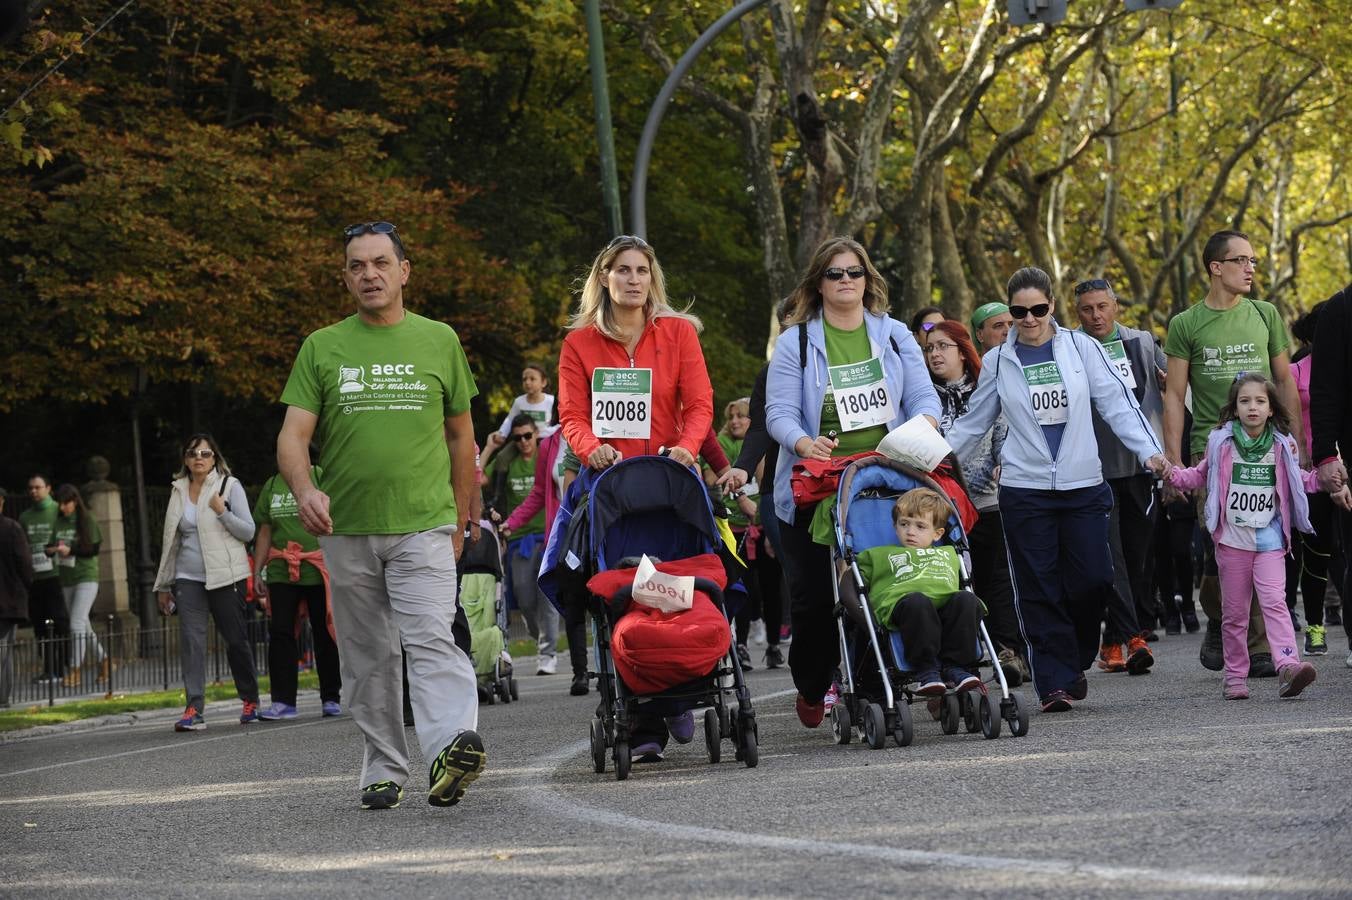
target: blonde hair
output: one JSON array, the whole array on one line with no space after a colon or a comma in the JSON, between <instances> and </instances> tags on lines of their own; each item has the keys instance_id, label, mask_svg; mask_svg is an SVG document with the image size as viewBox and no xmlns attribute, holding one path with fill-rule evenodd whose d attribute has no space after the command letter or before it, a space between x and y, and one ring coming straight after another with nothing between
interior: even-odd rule
<instances>
[{"instance_id":1,"label":"blonde hair","mask_svg":"<svg viewBox=\"0 0 1352 900\"><path fill-rule=\"evenodd\" d=\"M870 260L866 250L860 243L848 237L838 236L823 241L815 251L800 282L789 297L785 327L800 324L820 315L823 300L820 290L820 283L833 258L840 253L853 252L866 270L866 285L863 302L866 311L876 314L886 314L890 308L887 285Z\"/></svg>"},{"instance_id":2,"label":"blonde hair","mask_svg":"<svg viewBox=\"0 0 1352 900\"><path fill-rule=\"evenodd\" d=\"M899 524L901 517L916 518L926 515L937 529L946 530L949 517L952 511L951 504L944 496L928 488L915 488L903 494L894 505L892 517L894 527Z\"/></svg>"},{"instance_id":3,"label":"blonde hair","mask_svg":"<svg viewBox=\"0 0 1352 900\"><path fill-rule=\"evenodd\" d=\"M702 331L702 323L699 318L685 311L672 308L667 298L665 280L653 248L641 238L630 235L622 235L613 240L596 256L580 293L578 310L571 318L567 326L568 330L577 330L592 326L608 337L621 341L625 338L616 325L612 302L606 284L606 278L616 258L626 250L636 250L644 254L648 261L653 276L644 309L645 322L662 317L678 318L689 322L697 332Z\"/></svg>"},{"instance_id":4,"label":"blonde hair","mask_svg":"<svg viewBox=\"0 0 1352 900\"><path fill-rule=\"evenodd\" d=\"M739 411L749 417L750 409L750 401L748 397L744 397L731 401L726 404L724 411L724 421L719 433L723 435L731 436L730 427L730 421L734 412Z\"/></svg>"}]
</instances>

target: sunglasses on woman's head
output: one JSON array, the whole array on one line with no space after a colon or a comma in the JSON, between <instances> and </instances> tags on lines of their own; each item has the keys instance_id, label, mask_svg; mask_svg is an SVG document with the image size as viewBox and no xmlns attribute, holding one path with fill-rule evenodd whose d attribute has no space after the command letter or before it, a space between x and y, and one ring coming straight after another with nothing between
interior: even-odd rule
<instances>
[{"instance_id":1,"label":"sunglasses on woman's head","mask_svg":"<svg viewBox=\"0 0 1352 900\"><path fill-rule=\"evenodd\" d=\"M843 279L848 276L851 280L856 280L864 278L866 274L866 269L862 266L853 266L848 268L835 267L827 268L823 273L824 278L831 281L838 281Z\"/></svg>"},{"instance_id":2,"label":"sunglasses on woman's head","mask_svg":"<svg viewBox=\"0 0 1352 900\"><path fill-rule=\"evenodd\" d=\"M190 459L194 458L199 459L210 459L214 457L214 451L210 449L197 449L195 450L187 450L185 453L185 457Z\"/></svg>"},{"instance_id":3,"label":"sunglasses on woman's head","mask_svg":"<svg viewBox=\"0 0 1352 900\"><path fill-rule=\"evenodd\" d=\"M1009 313L1016 320L1021 320L1030 314L1036 318L1041 318L1047 315L1050 310L1050 304L1046 303L1042 303L1029 307L1013 305L1009 306Z\"/></svg>"}]
</instances>

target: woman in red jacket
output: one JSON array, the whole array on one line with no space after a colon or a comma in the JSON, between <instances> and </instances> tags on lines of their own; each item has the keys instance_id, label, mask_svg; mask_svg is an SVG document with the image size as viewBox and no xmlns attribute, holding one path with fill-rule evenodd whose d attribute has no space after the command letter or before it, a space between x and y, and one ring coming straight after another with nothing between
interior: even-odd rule
<instances>
[{"instance_id":1,"label":"woman in red jacket","mask_svg":"<svg viewBox=\"0 0 1352 900\"><path fill-rule=\"evenodd\" d=\"M692 467L713 420L713 393L697 335L702 326L696 317L673 309L668 303L663 275L651 246L638 237L622 236L612 241L595 259L582 291L579 309L572 320L561 350L558 405L564 437L577 456L593 469L602 470L628 456L655 454L665 447L673 459Z\"/></svg>"},{"instance_id":2,"label":"woman in red jacket","mask_svg":"<svg viewBox=\"0 0 1352 900\"><path fill-rule=\"evenodd\" d=\"M672 459L692 468L710 429L713 416L713 392L697 335L702 326L697 317L674 309L668 303L663 275L652 247L640 237L620 236L611 241L594 260L560 353L558 408L564 438L580 460L597 472L627 457L659 453L664 447ZM660 761L669 734L682 744L690 741L695 728L692 713L685 711L665 719L660 715L639 713L631 729L631 751L636 762Z\"/></svg>"}]
</instances>

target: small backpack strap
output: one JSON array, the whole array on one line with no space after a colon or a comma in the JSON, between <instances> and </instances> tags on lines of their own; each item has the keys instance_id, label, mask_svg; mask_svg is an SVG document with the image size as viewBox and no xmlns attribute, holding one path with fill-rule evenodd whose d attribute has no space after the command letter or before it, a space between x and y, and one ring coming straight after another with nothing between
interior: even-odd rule
<instances>
[{"instance_id":1,"label":"small backpack strap","mask_svg":"<svg viewBox=\"0 0 1352 900\"><path fill-rule=\"evenodd\" d=\"M808 342L808 336L806 330L806 322L798 324L799 334L800 368L805 371Z\"/></svg>"}]
</instances>

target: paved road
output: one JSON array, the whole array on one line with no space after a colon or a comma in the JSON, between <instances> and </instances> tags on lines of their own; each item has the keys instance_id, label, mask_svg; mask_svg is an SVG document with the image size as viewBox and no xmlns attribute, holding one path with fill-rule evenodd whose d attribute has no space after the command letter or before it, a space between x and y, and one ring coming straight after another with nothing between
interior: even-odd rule
<instances>
[{"instance_id":1,"label":"paved road","mask_svg":"<svg viewBox=\"0 0 1352 900\"><path fill-rule=\"evenodd\" d=\"M665 764L637 767L628 783L591 773L584 743L593 699L567 697L565 676L523 678L521 702L481 710L491 769L456 809L429 808L416 790L393 812L362 812L356 801L357 734L349 719L320 720L317 698L306 698L297 722L238 727L235 705L212 706L203 734L173 734L168 713L133 724L0 743L0 894L15 897L493 896L500 897L841 896L889 891L914 897L1101 896L1276 897L1352 896L1352 675L1341 630L1330 632L1331 655L1314 660L1321 676L1305 698L1279 703L1272 680L1257 682L1250 702L1221 702L1218 676L1197 667L1193 635L1163 639L1156 673L1140 678L1091 672L1091 699L1066 716L1034 715L1029 737L941 736L937 722L919 721L914 746L871 751L860 745L834 746L828 729L805 731L794 717L786 672L752 672L764 753L759 769L705 761L701 741L671 751Z\"/></svg>"}]
</instances>

